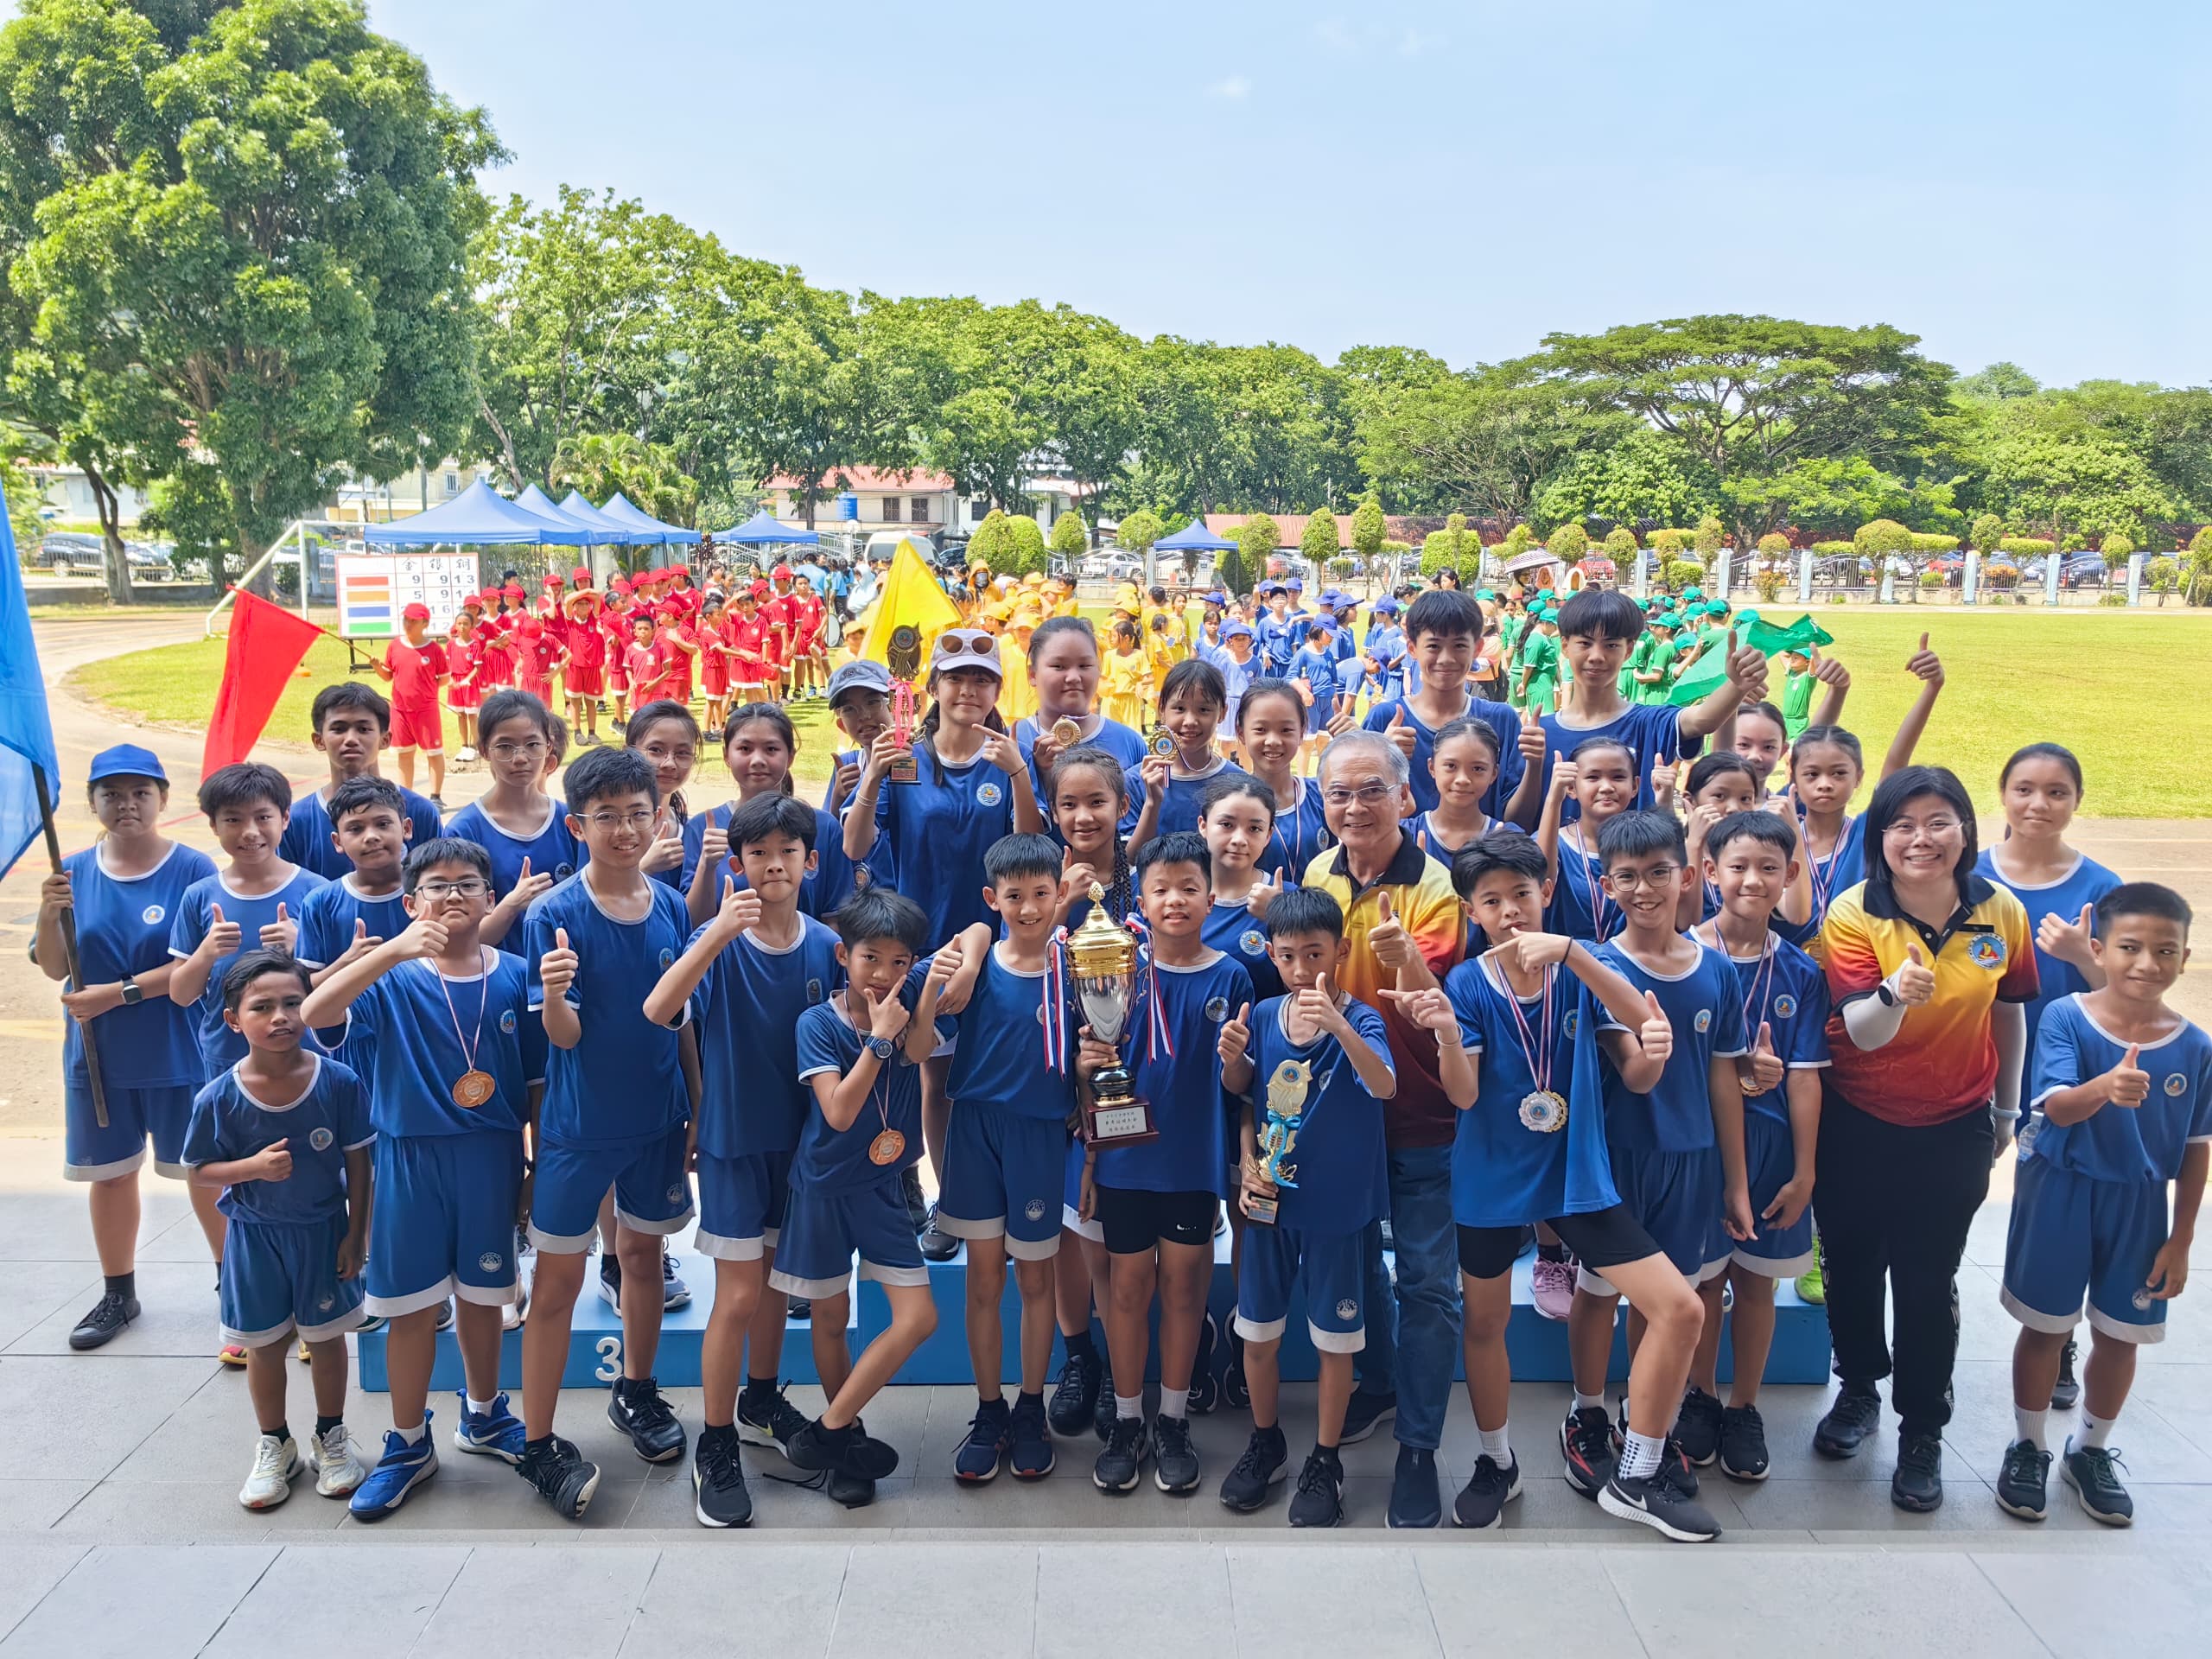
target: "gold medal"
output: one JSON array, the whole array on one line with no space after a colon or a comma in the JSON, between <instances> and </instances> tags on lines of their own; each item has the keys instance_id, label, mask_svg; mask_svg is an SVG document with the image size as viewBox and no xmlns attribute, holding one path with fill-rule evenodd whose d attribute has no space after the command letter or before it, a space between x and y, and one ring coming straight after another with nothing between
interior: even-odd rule
<instances>
[{"instance_id":1,"label":"gold medal","mask_svg":"<svg viewBox=\"0 0 2212 1659\"><path fill-rule=\"evenodd\" d=\"M1075 746L1082 741L1082 728L1080 723L1071 717L1063 716L1052 722L1050 732L1056 743L1063 749Z\"/></svg>"},{"instance_id":2,"label":"gold medal","mask_svg":"<svg viewBox=\"0 0 2212 1659\"><path fill-rule=\"evenodd\" d=\"M1567 1121L1568 1107L1565 1097L1549 1089L1539 1089L1525 1096L1519 1105L1518 1116L1524 1127L1535 1133L1552 1134L1563 1129Z\"/></svg>"},{"instance_id":3,"label":"gold medal","mask_svg":"<svg viewBox=\"0 0 2212 1659\"><path fill-rule=\"evenodd\" d=\"M903 1133L887 1128L873 1139L868 1147L868 1156L871 1162L879 1166L887 1166L896 1161L903 1153L906 1142Z\"/></svg>"},{"instance_id":4,"label":"gold medal","mask_svg":"<svg viewBox=\"0 0 2212 1659\"><path fill-rule=\"evenodd\" d=\"M1178 746L1175 739L1164 725L1156 725L1151 731L1146 742L1150 755L1161 758L1173 758L1177 753Z\"/></svg>"},{"instance_id":5,"label":"gold medal","mask_svg":"<svg viewBox=\"0 0 2212 1659\"><path fill-rule=\"evenodd\" d=\"M480 1108L491 1100L496 1090L496 1083L493 1075L481 1070L471 1068L452 1085L451 1094L455 1103L463 1109L473 1109Z\"/></svg>"}]
</instances>

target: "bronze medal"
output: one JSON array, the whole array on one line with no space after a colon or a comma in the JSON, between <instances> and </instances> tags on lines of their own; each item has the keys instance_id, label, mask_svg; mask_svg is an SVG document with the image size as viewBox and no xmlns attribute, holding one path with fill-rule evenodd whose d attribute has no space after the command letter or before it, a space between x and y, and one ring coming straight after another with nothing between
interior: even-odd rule
<instances>
[{"instance_id":1,"label":"bronze medal","mask_svg":"<svg viewBox=\"0 0 2212 1659\"><path fill-rule=\"evenodd\" d=\"M492 1074L479 1069L470 1069L452 1085L451 1094L455 1103L463 1109L474 1109L481 1107L490 1101L496 1091L496 1083Z\"/></svg>"},{"instance_id":2,"label":"bronze medal","mask_svg":"<svg viewBox=\"0 0 2212 1659\"><path fill-rule=\"evenodd\" d=\"M879 1166L887 1166L896 1161L902 1154L906 1143L903 1133L887 1128L873 1139L868 1148L868 1156L871 1162Z\"/></svg>"}]
</instances>

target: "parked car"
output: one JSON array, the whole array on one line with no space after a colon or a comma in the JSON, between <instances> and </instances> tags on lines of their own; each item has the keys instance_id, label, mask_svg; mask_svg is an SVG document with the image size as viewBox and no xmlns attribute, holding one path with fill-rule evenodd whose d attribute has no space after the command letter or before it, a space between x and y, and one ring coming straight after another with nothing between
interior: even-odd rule
<instances>
[{"instance_id":1,"label":"parked car","mask_svg":"<svg viewBox=\"0 0 2212 1659\"><path fill-rule=\"evenodd\" d=\"M2093 550L2082 550L2057 556L2059 559L2059 585L2063 590L2104 584L2108 574L2101 553ZM2045 585L2048 582L2048 569L2051 556L2039 556L2027 561L2019 568L2019 579L2024 584Z\"/></svg>"},{"instance_id":2,"label":"parked car","mask_svg":"<svg viewBox=\"0 0 2212 1659\"><path fill-rule=\"evenodd\" d=\"M39 563L63 578L79 574L100 576L106 569L105 544L102 537L85 532L50 531L41 537ZM168 544L125 542L124 549L127 568L133 581L168 581L175 577Z\"/></svg>"}]
</instances>

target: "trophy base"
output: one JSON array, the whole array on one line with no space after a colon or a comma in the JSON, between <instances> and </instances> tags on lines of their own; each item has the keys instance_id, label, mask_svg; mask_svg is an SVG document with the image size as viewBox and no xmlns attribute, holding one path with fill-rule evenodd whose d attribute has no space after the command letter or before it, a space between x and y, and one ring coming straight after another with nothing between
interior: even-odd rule
<instances>
[{"instance_id":1,"label":"trophy base","mask_svg":"<svg viewBox=\"0 0 2212 1659\"><path fill-rule=\"evenodd\" d=\"M1279 1211L1279 1199L1247 1195L1243 1201L1243 1213L1249 1223L1264 1225L1276 1224Z\"/></svg>"},{"instance_id":2,"label":"trophy base","mask_svg":"<svg viewBox=\"0 0 2212 1659\"><path fill-rule=\"evenodd\" d=\"M889 763L885 774L887 782L896 785L912 785L918 782L918 765L917 760L910 753L895 758Z\"/></svg>"},{"instance_id":3,"label":"trophy base","mask_svg":"<svg viewBox=\"0 0 2212 1659\"><path fill-rule=\"evenodd\" d=\"M1155 1141L1160 1136L1147 1102L1135 1098L1099 1103L1085 1108L1085 1140L1093 1147L1106 1148L1133 1146Z\"/></svg>"}]
</instances>

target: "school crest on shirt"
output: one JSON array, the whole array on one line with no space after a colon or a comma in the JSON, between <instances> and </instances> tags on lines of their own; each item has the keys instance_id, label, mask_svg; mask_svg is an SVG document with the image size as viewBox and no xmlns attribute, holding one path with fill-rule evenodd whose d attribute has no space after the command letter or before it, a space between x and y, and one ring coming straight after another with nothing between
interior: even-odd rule
<instances>
[{"instance_id":1,"label":"school crest on shirt","mask_svg":"<svg viewBox=\"0 0 2212 1659\"><path fill-rule=\"evenodd\" d=\"M823 1001L823 982L819 977L810 977L806 982L806 995L809 1004L816 1004Z\"/></svg>"},{"instance_id":2,"label":"school crest on shirt","mask_svg":"<svg viewBox=\"0 0 2212 1659\"><path fill-rule=\"evenodd\" d=\"M141 911L142 922L149 925L160 924L166 917L165 908L158 904L149 904Z\"/></svg>"},{"instance_id":3,"label":"school crest on shirt","mask_svg":"<svg viewBox=\"0 0 2212 1659\"><path fill-rule=\"evenodd\" d=\"M563 861L555 865L554 874L556 880L564 880L575 874L575 865Z\"/></svg>"},{"instance_id":4,"label":"school crest on shirt","mask_svg":"<svg viewBox=\"0 0 2212 1659\"><path fill-rule=\"evenodd\" d=\"M1579 1010L1570 1009L1565 1013L1562 1027L1565 1036L1571 1040L1575 1037Z\"/></svg>"},{"instance_id":5,"label":"school crest on shirt","mask_svg":"<svg viewBox=\"0 0 2212 1659\"><path fill-rule=\"evenodd\" d=\"M1775 998L1773 1005L1773 1011L1777 1017L1785 1019L1793 1016L1797 1008L1796 1000L1789 995L1784 994Z\"/></svg>"},{"instance_id":6,"label":"school crest on shirt","mask_svg":"<svg viewBox=\"0 0 2212 1659\"><path fill-rule=\"evenodd\" d=\"M995 781L987 780L979 785L976 791L976 798L978 804L986 807L995 807L1003 799L1003 791L1001 785Z\"/></svg>"},{"instance_id":7,"label":"school crest on shirt","mask_svg":"<svg viewBox=\"0 0 2212 1659\"><path fill-rule=\"evenodd\" d=\"M1979 933L1970 937L1967 944L1967 957L1974 965L1991 971L2001 969L2006 963L2006 947L2001 938L1993 933Z\"/></svg>"},{"instance_id":8,"label":"school crest on shirt","mask_svg":"<svg viewBox=\"0 0 2212 1659\"><path fill-rule=\"evenodd\" d=\"M503 1257L499 1252L486 1251L480 1255L478 1264L480 1271L490 1273L498 1271L503 1264Z\"/></svg>"},{"instance_id":9,"label":"school crest on shirt","mask_svg":"<svg viewBox=\"0 0 2212 1659\"><path fill-rule=\"evenodd\" d=\"M512 1008L502 1012L499 1023L500 1030L504 1033L512 1034L517 1030L517 1020L515 1013Z\"/></svg>"},{"instance_id":10,"label":"school crest on shirt","mask_svg":"<svg viewBox=\"0 0 2212 1659\"><path fill-rule=\"evenodd\" d=\"M1204 1013L1206 1019L1216 1023L1225 1021L1229 1011L1226 998L1217 996L1209 1000L1205 1005Z\"/></svg>"},{"instance_id":11,"label":"school crest on shirt","mask_svg":"<svg viewBox=\"0 0 2212 1659\"><path fill-rule=\"evenodd\" d=\"M2164 1086L2164 1091L2170 1097L2179 1097L2186 1090L2186 1080L2183 1074L2177 1072L2168 1075Z\"/></svg>"},{"instance_id":12,"label":"school crest on shirt","mask_svg":"<svg viewBox=\"0 0 2212 1659\"><path fill-rule=\"evenodd\" d=\"M1026 1204L1024 1213L1027 1219L1033 1223L1042 1219L1047 1208L1046 1200L1033 1198Z\"/></svg>"},{"instance_id":13,"label":"school crest on shirt","mask_svg":"<svg viewBox=\"0 0 2212 1659\"><path fill-rule=\"evenodd\" d=\"M671 966L674 959L674 954L671 949L664 947L658 952L658 961L659 967L664 971Z\"/></svg>"},{"instance_id":14,"label":"school crest on shirt","mask_svg":"<svg viewBox=\"0 0 2212 1659\"><path fill-rule=\"evenodd\" d=\"M1248 956L1256 957L1265 955L1268 941L1267 935L1259 929L1248 929L1240 935L1238 944L1240 950Z\"/></svg>"},{"instance_id":15,"label":"school crest on shirt","mask_svg":"<svg viewBox=\"0 0 2212 1659\"><path fill-rule=\"evenodd\" d=\"M1336 1306L1336 1312L1339 1319L1348 1321L1358 1316L1358 1304L1351 1299L1346 1298L1339 1300Z\"/></svg>"},{"instance_id":16,"label":"school crest on shirt","mask_svg":"<svg viewBox=\"0 0 2212 1659\"><path fill-rule=\"evenodd\" d=\"M318 1152L327 1151L334 1142L333 1132L327 1127L318 1127L310 1133L308 1138L310 1147Z\"/></svg>"},{"instance_id":17,"label":"school crest on shirt","mask_svg":"<svg viewBox=\"0 0 2212 1659\"><path fill-rule=\"evenodd\" d=\"M1707 1032L1710 1027L1713 1017L1711 1009L1700 1008L1696 1013L1694 1022L1694 1029L1700 1033Z\"/></svg>"}]
</instances>

